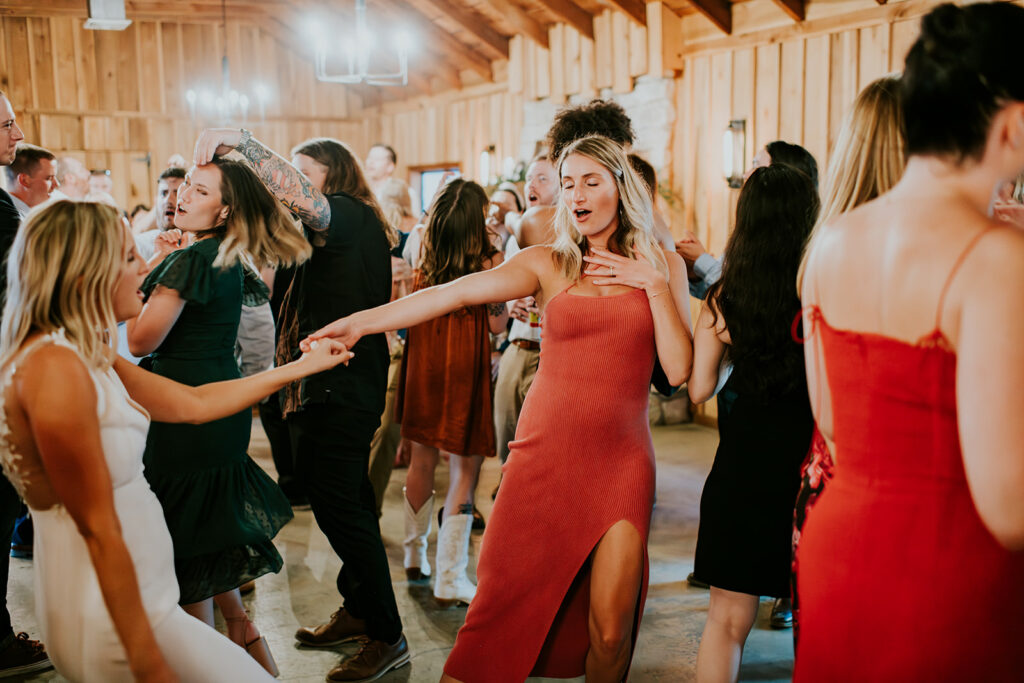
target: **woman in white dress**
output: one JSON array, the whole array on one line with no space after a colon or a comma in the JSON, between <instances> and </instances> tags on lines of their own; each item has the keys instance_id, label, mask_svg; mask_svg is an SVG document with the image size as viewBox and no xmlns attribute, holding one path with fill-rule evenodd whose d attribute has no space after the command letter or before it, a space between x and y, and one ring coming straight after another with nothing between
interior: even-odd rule
<instances>
[{"instance_id":1,"label":"woman in white dress","mask_svg":"<svg viewBox=\"0 0 1024 683\"><path fill-rule=\"evenodd\" d=\"M107 340L114 339L115 322L136 316L142 307L140 286L147 272L146 262L136 255L130 232L113 209L96 203L59 201L31 213L19 232L9 255L7 298L0 335L0 457L4 472L31 507L36 526L35 574L37 616L56 670L71 681L215 682L272 680L263 668L240 647L179 608L172 545L160 505L143 476L142 457L150 418L166 422L203 422L233 414L298 378L328 369L352 356L341 344L323 344L294 363L243 379L192 388L152 374L116 356Z\"/></svg>"}]
</instances>

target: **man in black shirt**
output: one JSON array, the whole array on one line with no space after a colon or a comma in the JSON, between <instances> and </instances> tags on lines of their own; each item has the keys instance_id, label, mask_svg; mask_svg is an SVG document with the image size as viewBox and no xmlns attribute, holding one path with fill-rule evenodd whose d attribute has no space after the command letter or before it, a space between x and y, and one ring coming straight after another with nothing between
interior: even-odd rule
<instances>
[{"instance_id":1,"label":"man in black shirt","mask_svg":"<svg viewBox=\"0 0 1024 683\"><path fill-rule=\"evenodd\" d=\"M0 677L10 676L44 670L53 667L41 643L28 639L25 634L15 635L7 605L7 587L10 558L10 545L15 522L21 507L21 501L16 491L5 477L0 477L0 579L2 583L2 603L0 607ZM6 293L7 256L18 230L20 217L11 197L6 191L0 189L0 297ZM17 143L25 138L16 122L12 106L4 94L0 91L0 166L8 166L13 162Z\"/></svg>"},{"instance_id":2,"label":"man in black shirt","mask_svg":"<svg viewBox=\"0 0 1024 683\"><path fill-rule=\"evenodd\" d=\"M346 365L309 377L279 395L291 438L296 472L309 499L315 518L343 563L336 583L345 603L324 625L298 631L295 638L307 647L333 647L342 642L367 638L358 654L341 662L326 678L330 681L369 681L410 661L376 514L376 502L368 476L370 444L384 407L389 357L384 334L364 336L352 349L356 356ZM298 341L329 322L364 309L388 303L391 292L390 245L378 210L370 203L339 191L340 178L357 166L345 147L331 140L313 140L296 148L295 157L312 163L309 178L242 129L205 130L197 142L195 160L198 165L234 149L249 160L257 174L285 206L298 215L314 251L309 261L298 266L278 311L278 360L289 360L298 353ZM311 158L322 153L324 162Z\"/></svg>"}]
</instances>

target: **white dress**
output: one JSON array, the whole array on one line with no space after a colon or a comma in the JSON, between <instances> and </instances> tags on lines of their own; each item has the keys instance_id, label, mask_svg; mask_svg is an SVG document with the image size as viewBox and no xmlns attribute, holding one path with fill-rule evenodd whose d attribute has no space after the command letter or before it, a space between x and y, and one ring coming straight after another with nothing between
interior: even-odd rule
<instances>
[{"instance_id":1,"label":"white dress","mask_svg":"<svg viewBox=\"0 0 1024 683\"><path fill-rule=\"evenodd\" d=\"M160 505L143 475L142 456L149 424L148 413L132 400L113 369L105 371L89 368L95 387L103 447L124 542L133 562L144 607L163 655L183 683L223 683L229 681L270 681L274 680L243 649L178 607L179 592L174 570L172 543ZM67 510L59 504L44 510L32 508L35 531L34 567L37 616L46 648L58 672L71 681L87 683L133 681L125 652L107 610L85 542ZM31 462L13 450L5 404L0 411L0 459L4 472L24 499L26 489L49 486L41 462ZM50 342L78 351L60 332L42 337L24 348L0 375L0 404L18 364L31 352Z\"/></svg>"}]
</instances>

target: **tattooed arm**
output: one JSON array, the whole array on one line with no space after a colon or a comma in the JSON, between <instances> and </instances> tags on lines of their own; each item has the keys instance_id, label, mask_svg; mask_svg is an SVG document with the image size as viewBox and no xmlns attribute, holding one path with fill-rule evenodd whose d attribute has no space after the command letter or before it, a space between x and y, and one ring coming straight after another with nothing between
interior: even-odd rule
<instances>
[{"instance_id":1,"label":"tattooed arm","mask_svg":"<svg viewBox=\"0 0 1024 683\"><path fill-rule=\"evenodd\" d=\"M301 173L286 160L252 137L250 131L235 129L205 129L196 142L194 162L200 165L210 162L215 155L223 155L235 150L248 160L259 177L284 206L298 216L305 226L316 232L325 232L330 225L331 210L326 197Z\"/></svg>"}]
</instances>

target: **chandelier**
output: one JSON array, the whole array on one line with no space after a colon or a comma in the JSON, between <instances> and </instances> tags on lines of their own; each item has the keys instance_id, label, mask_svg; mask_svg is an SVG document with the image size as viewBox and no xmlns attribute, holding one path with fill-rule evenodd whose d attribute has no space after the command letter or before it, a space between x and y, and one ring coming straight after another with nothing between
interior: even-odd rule
<instances>
[{"instance_id":1,"label":"chandelier","mask_svg":"<svg viewBox=\"0 0 1024 683\"><path fill-rule=\"evenodd\" d=\"M206 88L189 88L185 94L191 118L198 119L217 120L223 124L233 122L245 123L249 119L250 108L255 107L260 121L265 120L265 108L270 95L269 89L264 84L257 84L250 95L232 88L230 76L230 68L228 56L226 21L226 0L222 0L222 25L224 52L221 62L221 86L219 92Z\"/></svg>"},{"instance_id":2,"label":"chandelier","mask_svg":"<svg viewBox=\"0 0 1024 683\"><path fill-rule=\"evenodd\" d=\"M328 72L329 44L322 34L315 42L315 79L324 82L350 84L357 84L361 83L378 86L403 86L408 84L408 56L409 36L400 30L394 38L398 71L374 73L370 69L370 57L372 52L379 47L373 34L368 27L366 17L366 0L355 0L355 22L354 33L344 37L346 46L341 57L333 59L331 63L340 62L347 68L336 73Z\"/></svg>"}]
</instances>

